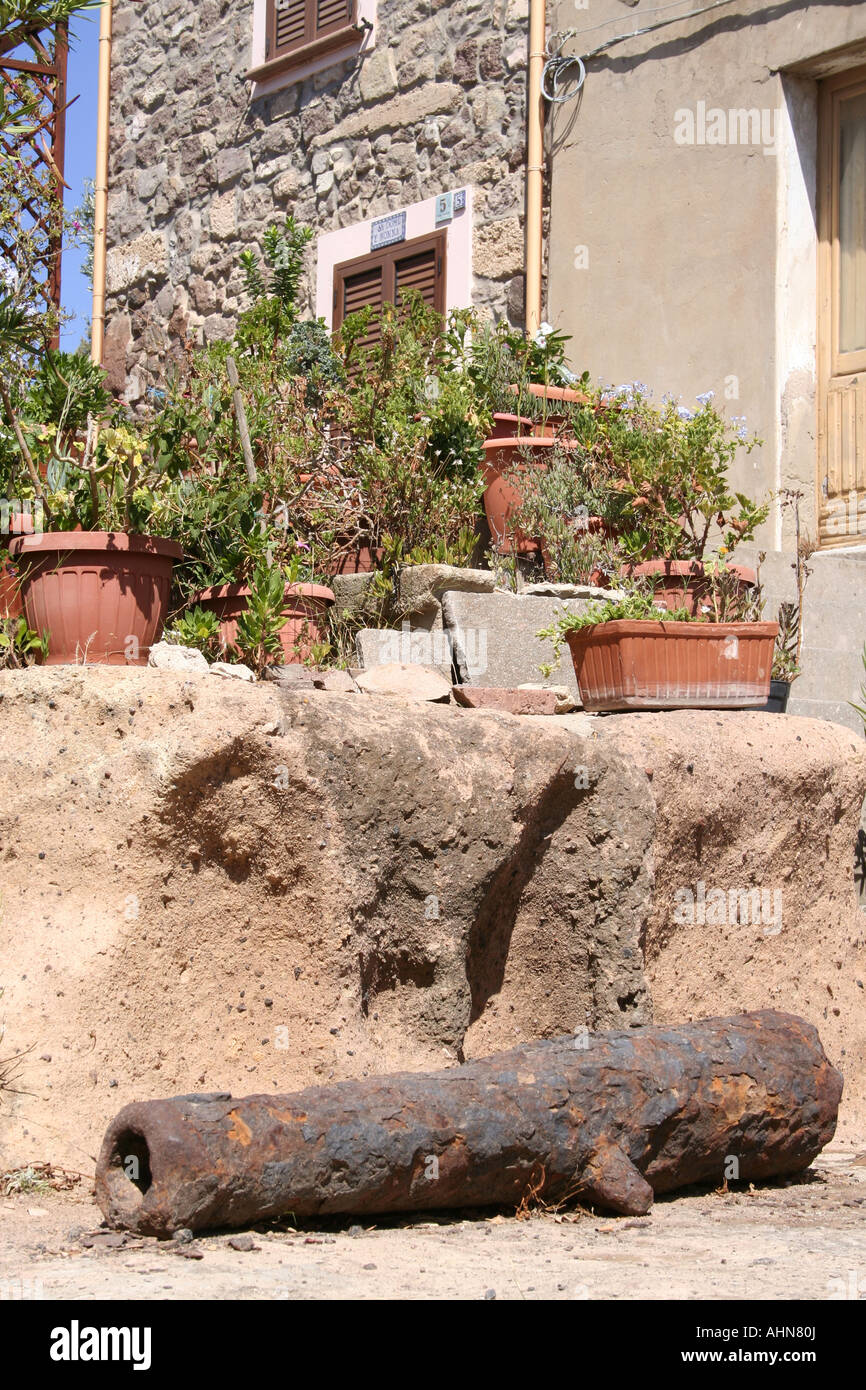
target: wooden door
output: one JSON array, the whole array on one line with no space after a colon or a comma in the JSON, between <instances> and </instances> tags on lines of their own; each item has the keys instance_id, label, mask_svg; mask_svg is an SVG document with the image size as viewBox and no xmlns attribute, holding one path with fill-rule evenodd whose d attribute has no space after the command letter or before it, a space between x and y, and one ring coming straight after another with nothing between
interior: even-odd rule
<instances>
[{"instance_id":1,"label":"wooden door","mask_svg":"<svg viewBox=\"0 0 866 1390\"><path fill-rule=\"evenodd\" d=\"M818 492L819 542L822 548L866 542L866 66L830 78L821 85L819 112L819 169L818 192L819 264L818 323Z\"/></svg>"}]
</instances>

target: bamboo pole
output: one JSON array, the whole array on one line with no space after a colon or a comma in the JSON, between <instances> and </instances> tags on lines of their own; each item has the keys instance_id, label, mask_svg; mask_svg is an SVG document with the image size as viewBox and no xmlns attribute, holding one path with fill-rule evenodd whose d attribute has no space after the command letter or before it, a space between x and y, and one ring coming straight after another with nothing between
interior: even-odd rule
<instances>
[{"instance_id":1,"label":"bamboo pole","mask_svg":"<svg viewBox=\"0 0 866 1390\"><path fill-rule=\"evenodd\" d=\"M91 361L101 365L104 349L105 317L107 209L109 169L110 116L110 100L113 0L103 0L100 13L97 138L94 203L93 300L91 334Z\"/></svg>"},{"instance_id":2,"label":"bamboo pole","mask_svg":"<svg viewBox=\"0 0 866 1390\"><path fill-rule=\"evenodd\" d=\"M544 59L546 12L545 0L530 0L528 84L527 98L528 108L526 188L526 292L525 309L527 336L535 335L540 325L542 306L542 267L543 259L542 236L543 198L543 121L544 113L541 83Z\"/></svg>"}]
</instances>

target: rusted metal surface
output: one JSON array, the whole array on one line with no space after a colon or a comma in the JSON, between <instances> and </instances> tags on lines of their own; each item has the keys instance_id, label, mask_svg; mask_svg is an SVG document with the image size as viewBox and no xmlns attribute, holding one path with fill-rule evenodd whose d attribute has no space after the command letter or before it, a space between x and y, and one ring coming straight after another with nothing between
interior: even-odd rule
<instances>
[{"instance_id":1,"label":"rusted metal surface","mask_svg":"<svg viewBox=\"0 0 866 1390\"><path fill-rule=\"evenodd\" d=\"M621 1213L643 1214L658 1192L736 1175L743 1181L795 1173L808 1166L834 1133L843 1080L827 1060L815 1028L791 1014L764 1011L670 1028L651 1027L542 1041L438 1073L392 1075L314 1087L286 1096L190 1096L132 1104L120 1112L107 1131L97 1167L96 1197L109 1224L165 1237L177 1228L231 1227L283 1214L370 1213L518 1203L531 1189L550 1202L571 1197Z\"/></svg>"}]
</instances>

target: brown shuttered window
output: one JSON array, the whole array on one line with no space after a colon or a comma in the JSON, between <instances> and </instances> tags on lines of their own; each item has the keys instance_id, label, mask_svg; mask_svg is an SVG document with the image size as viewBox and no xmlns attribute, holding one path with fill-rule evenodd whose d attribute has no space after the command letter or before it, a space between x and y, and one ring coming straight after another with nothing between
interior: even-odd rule
<instances>
[{"instance_id":1,"label":"brown shuttered window","mask_svg":"<svg viewBox=\"0 0 866 1390\"><path fill-rule=\"evenodd\" d=\"M348 29L356 22L356 0L268 0L266 61L270 61Z\"/></svg>"},{"instance_id":2,"label":"brown shuttered window","mask_svg":"<svg viewBox=\"0 0 866 1390\"><path fill-rule=\"evenodd\" d=\"M337 330L348 315L368 306L379 307L385 302L399 303L402 291L412 289L418 291L426 304L441 313L445 313L446 257L446 233L438 232L335 266L334 274L333 327ZM374 317L363 340L362 346L370 346L379 339L379 327Z\"/></svg>"}]
</instances>

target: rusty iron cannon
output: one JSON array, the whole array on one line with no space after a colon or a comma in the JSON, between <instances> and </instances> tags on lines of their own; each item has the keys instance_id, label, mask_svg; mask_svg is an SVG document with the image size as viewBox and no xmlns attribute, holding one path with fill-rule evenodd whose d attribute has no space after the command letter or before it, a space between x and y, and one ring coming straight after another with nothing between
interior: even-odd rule
<instances>
[{"instance_id":1,"label":"rusty iron cannon","mask_svg":"<svg viewBox=\"0 0 866 1390\"><path fill-rule=\"evenodd\" d=\"M307 1088L291 1095L194 1095L130 1104L119 1113L106 1132L97 1167L96 1197L109 1224L163 1237L178 1229L233 1227L291 1213L300 1218L333 1213L364 1214L519 1203L530 1190L551 1203L571 1198L618 1213L644 1214L658 1193L733 1176L750 1180L797 1173L807 1167L833 1136L843 1080L826 1058L815 1028L796 1016L770 1010L670 1027L646 1027L538 1041L440 1072L386 1075Z\"/></svg>"}]
</instances>

